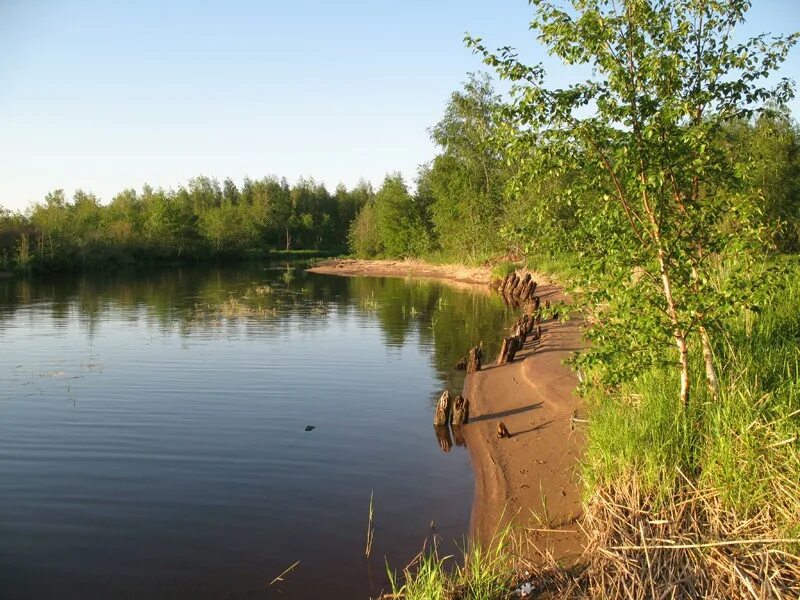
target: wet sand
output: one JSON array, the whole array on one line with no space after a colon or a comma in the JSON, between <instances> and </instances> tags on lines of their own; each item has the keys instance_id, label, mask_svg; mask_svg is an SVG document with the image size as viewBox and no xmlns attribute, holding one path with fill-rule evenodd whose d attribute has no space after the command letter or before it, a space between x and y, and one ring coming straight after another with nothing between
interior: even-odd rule
<instances>
[{"instance_id":1,"label":"wet sand","mask_svg":"<svg viewBox=\"0 0 800 600\"><path fill-rule=\"evenodd\" d=\"M487 542L498 529L510 522L527 530L536 552L552 554L556 559L567 562L579 556L583 548L584 536L576 522L582 511L579 483L579 460L584 443L581 426L572 422L573 415L582 416L582 405L575 392L578 377L562 362L580 348L580 322L576 320L561 322L550 320L542 322L542 338L536 341L529 340L511 364L495 366L495 356L485 356L482 371L467 376L463 395L470 400L470 423L461 429L475 470L475 492L471 522L472 538ZM464 287L480 288L488 291L492 276L490 267L466 267L455 265L432 265L419 261L395 261L336 259L311 267L312 272L349 276L407 277L436 279ZM534 275L539 284L537 296L553 303L567 299L562 290L545 277ZM509 439L497 438L497 428L501 420L513 436Z\"/></svg>"}]
</instances>

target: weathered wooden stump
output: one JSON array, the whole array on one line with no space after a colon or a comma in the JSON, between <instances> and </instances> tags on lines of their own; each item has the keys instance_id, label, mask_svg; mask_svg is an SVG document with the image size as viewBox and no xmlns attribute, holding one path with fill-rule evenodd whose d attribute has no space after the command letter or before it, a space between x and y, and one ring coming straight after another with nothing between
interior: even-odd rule
<instances>
[{"instance_id":1,"label":"weathered wooden stump","mask_svg":"<svg viewBox=\"0 0 800 600\"><path fill-rule=\"evenodd\" d=\"M450 433L450 428L446 425L441 426L434 426L434 430L436 435L437 441L442 451L446 453L449 452L453 445Z\"/></svg>"},{"instance_id":2,"label":"weathered wooden stump","mask_svg":"<svg viewBox=\"0 0 800 600\"><path fill-rule=\"evenodd\" d=\"M530 273L526 273L525 276L518 281L512 294L515 298L521 298L523 292L527 287L531 279Z\"/></svg>"},{"instance_id":3,"label":"weathered wooden stump","mask_svg":"<svg viewBox=\"0 0 800 600\"><path fill-rule=\"evenodd\" d=\"M522 343L519 337L515 335L515 337L510 338L510 342L507 351L506 362L512 362L515 356L516 352L522 348Z\"/></svg>"},{"instance_id":4,"label":"weathered wooden stump","mask_svg":"<svg viewBox=\"0 0 800 600\"><path fill-rule=\"evenodd\" d=\"M511 438L511 434L510 433L503 422L501 421L498 425L497 436L500 438Z\"/></svg>"},{"instance_id":5,"label":"weathered wooden stump","mask_svg":"<svg viewBox=\"0 0 800 600\"><path fill-rule=\"evenodd\" d=\"M436 426L445 426L449 424L451 415L452 403L452 399L448 390L444 390L437 403L435 411L433 424Z\"/></svg>"},{"instance_id":6,"label":"weathered wooden stump","mask_svg":"<svg viewBox=\"0 0 800 600\"><path fill-rule=\"evenodd\" d=\"M513 292L519 280L519 278L516 272L510 274L510 276L506 284L503 288L503 293L509 296L513 296Z\"/></svg>"},{"instance_id":7,"label":"weathered wooden stump","mask_svg":"<svg viewBox=\"0 0 800 600\"><path fill-rule=\"evenodd\" d=\"M502 343L500 352L497 359L496 364L501 365L506 363L508 348L511 338L505 337Z\"/></svg>"},{"instance_id":8,"label":"weathered wooden stump","mask_svg":"<svg viewBox=\"0 0 800 600\"><path fill-rule=\"evenodd\" d=\"M469 419L469 401L460 395L457 395L454 401L452 416L452 425L463 425L468 423Z\"/></svg>"},{"instance_id":9,"label":"weathered wooden stump","mask_svg":"<svg viewBox=\"0 0 800 600\"><path fill-rule=\"evenodd\" d=\"M466 369L467 373L471 373L475 372L480 371L481 367L482 350L481 350L480 346L475 346L469 350L469 354Z\"/></svg>"}]
</instances>

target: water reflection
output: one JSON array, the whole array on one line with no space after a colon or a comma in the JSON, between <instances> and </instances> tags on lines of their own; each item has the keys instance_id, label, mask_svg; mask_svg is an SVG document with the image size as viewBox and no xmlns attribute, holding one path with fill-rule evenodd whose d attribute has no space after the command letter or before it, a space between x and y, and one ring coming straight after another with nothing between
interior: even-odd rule
<instances>
[{"instance_id":1,"label":"water reflection","mask_svg":"<svg viewBox=\"0 0 800 600\"><path fill-rule=\"evenodd\" d=\"M18 312L32 306L37 306L37 317L47 312L56 330L76 315L88 337L96 336L111 313L132 323L143 321L163 333L177 331L184 337L211 331L224 340L287 333L300 321L304 330L324 329L326 319L352 315L378 320L388 348L401 348L410 339L423 346L431 346L434 363L445 384L458 391L464 376L454 368L470 346L483 342L490 356L499 349L498 338L512 315L499 295L463 292L435 282L406 280L394 278L345 278L308 273L303 262L230 268L178 268L143 274L115 274L69 277L0 279L0 339L4 330L4 323Z\"/></svg>"},{"instance_id":2,"label":"water reflection","mask_svg":"<svg viewBox=\"0 0 800 600\"><path fill-rule=\"evenodd\" d=\"M434 430L439 446L442 451L446 453L450 451L453 445L450 433L450 427L447 425L434 425Z\"/></svg>"}]
</instances>

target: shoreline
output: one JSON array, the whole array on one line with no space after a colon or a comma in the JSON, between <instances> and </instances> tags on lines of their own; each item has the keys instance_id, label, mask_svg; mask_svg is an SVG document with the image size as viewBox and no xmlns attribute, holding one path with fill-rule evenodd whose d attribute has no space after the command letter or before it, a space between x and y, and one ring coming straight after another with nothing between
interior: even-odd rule
<instances>
[{"instance_id":1,"label":"shoreline","mask_svg":"<svg viewBox=\"0 0 800 600\"><path fill-rule=\"evenodd\" d=\"M576 523L582 512L578 475L579 460L584 444L583 434L571 425L573 413L582 411L582 403L574 391L578 384L577 376L562 362L580 347L580 322L547 320L542 322L541 340L528 340L513 362L502 366L494 365L494 356L486 356L481 371L466 375L463 394L470 402L470 421L462 430L474 472L475 486L470 523L470 537L483 543L489 542L495 533L510 522L525 529L536 553L552 555L556 560L570 562L578 558L585 546L585 535ZM461 265L434 265L414 260L378 260L334 259L308 268L311 272L337 275L434 279L463 288L481 289L494 294L489 285L493 279L490 267L465 267ZM541 283L536 292L541 299L556 302L567 299L562 289L547 278L534 274L534 278ZM499 439L496 432L501 420L513 435L510 439Z\"/></svg>"}]
</instances>

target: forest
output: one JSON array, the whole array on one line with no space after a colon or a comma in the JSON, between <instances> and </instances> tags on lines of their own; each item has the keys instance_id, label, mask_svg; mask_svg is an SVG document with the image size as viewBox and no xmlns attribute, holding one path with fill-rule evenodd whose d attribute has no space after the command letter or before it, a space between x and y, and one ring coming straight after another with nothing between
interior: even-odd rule
<instances>
[{"instance_id":1,"label":"forest","mask_svg":"<svg viewBox=\"0 0 800 600\"><path fill-rule=\"evenodd\" d=\"M0 210L0 268L39 271L54 271L144 265L180 261L195 261L210 257L228 260L265 257L270 251L303 250L333 253L344 251L348 227L360 210L374 195L370 185L364 182L349 190L340 185L333 194L312 179L302 179L290 187L286 180L272 176L256 180L245 179L239 187L229 178L221 186L216 179L197 177L174 190L154 189L146 184L140 191L125 189L104 205L94 194L78 190L70 201L61 190L55 190L24 213Z\"/></svg>"}]
</instances>

